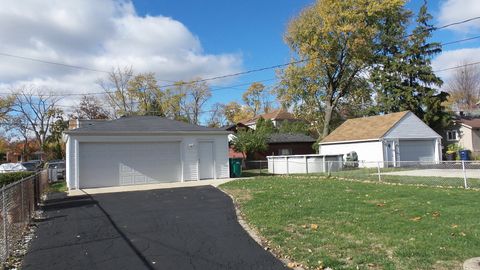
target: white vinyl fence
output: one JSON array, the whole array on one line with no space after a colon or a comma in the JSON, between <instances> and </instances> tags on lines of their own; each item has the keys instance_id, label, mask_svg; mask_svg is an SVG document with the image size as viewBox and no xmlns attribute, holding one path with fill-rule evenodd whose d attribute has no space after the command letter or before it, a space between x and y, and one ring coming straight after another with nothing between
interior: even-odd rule
<instances>
[{"instance_id":1,"label":"white vinyl fence","mask_svg":"<svg viewBox=\"0 0 480 270\"><path fill-rule=\"evenodd\" d=\"M342 166L343 155L318 155L315 154L311 155L297 155L275 156L267 156L268 164L268 172L271 174L287 174L310 173L325 173L331 171L335 171L341 169L337 166Z\"/></svg>"}]
</instances>

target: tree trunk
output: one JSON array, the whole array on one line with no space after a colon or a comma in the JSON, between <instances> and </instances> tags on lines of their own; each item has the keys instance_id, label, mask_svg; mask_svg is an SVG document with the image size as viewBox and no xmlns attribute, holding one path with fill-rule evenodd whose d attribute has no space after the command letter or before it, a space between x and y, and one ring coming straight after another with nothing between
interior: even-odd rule
<instances>
[{"instance_id":1,"label":"tree trunk","mask_svg":"<svg viewBox=\"0 0 480 270\"><path fill-rule=\"evenodd\" d=\"M326 103L324 119L324 123L323 127L322 138L326 137L329 133L330 129L330 124L332 116L333 110L333 106L331 101L327 101Z\"/></svg>"},{"instance_id":2,"label":"tree trunk","mask_svg":"<svg viewBox=\"0 0 480 270\"><path fill-rule=\"evenodd\" d=\"M26 156L28 144L28 138L25 138L25 142L22 150L21 161L21 162L25 162L26 160Z\"/></svg>"}]
</instances>

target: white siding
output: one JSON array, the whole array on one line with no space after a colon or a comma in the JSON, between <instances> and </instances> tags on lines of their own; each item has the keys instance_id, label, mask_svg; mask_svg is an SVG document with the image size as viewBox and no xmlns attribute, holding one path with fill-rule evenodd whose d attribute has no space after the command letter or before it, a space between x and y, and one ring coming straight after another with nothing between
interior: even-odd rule
<instances>
[{"instance_id":1,"label":"white siding","mask_svg":"<svg viewBox=\"0 0 480 270\"><path fill-rule=\"evenodd\" d=\"M383 153L383 145L381 141L369 141L365 142L361 142L341 143L320 145L320 155L344 155L354 150L357 153L359 162L365 164L359 164L368 167L375 167L378 165L374 162L382 161L384 160Z\"/></svg>"},{"instance_id":2,"label":"white siding","mask_svg":"<svg viewBox=\"0 0 480 270\"><path fill-rule=\"evenodd\" d=\"M228 140L227 136L217 136L215 139L214 147L215 151L214 155L215 155L216 178L228 178L229 176L229 169L228 148L229 150L228 144Z\"/></svg>"},{"instance_id":3,"label":"white siding","mask_svg":"<svg viewBox=\"0 0 480 270\"><path fill-rule=\"evenodd\" d=\"M471 151L475 151L475 150L473 146L473 133L471 128L461 125L459 129L459 133L457 134L459 137L459 139L458 144L467 149Z\"/></svg>"},{"instance_id":4,"label":"white siding","mask_svg":"<svg viewBox=\"0 0 480 270\"><path fill-rule=\"evenodd\" d=\"M69 189L77 188L76 182L78 177L75 166L78 164L78 154L75 148L75 144L82 142L121 142L125 143L140 142L180 142L180 155L183 168L182 175L183 181L198 180L198 142L202 140L207 140L212 141L214 145L215 173L215 178L229 178L228 143L227 134L209 134L187 135L182 135L177 136L171 135L126 135L122 136L118 135L104 136L68 136L67 143L67 147L66 176Z\"/></svg>"},{"instance_id":5,"label":"white siding","mask_svg":"<svg viewBox=\"0 0 480 270\"><path fill-rule=\"evenodd\" d=\"M480 130L478 129L473 129L472 132L472 138L473 152L479 152L480 150Z\"/></svg>"},{"instance_id":6,"label":"white siding","mask_svg":"<svg viewBox=\"0 0 480 270\"><path fill-rule=\"evenodd\" d=\"M437 138L442 137L438 134L421 120L413 113L409 112L406 116L397 123L384 137L386 139L414 139Z\"/></svg>"},{"instance_id":7,"label":"white siding","mask_svg":"<svg viewBox=\"0 0 480 270\"><path fill-rule=\"evenodd\" d=\"M75 188L75 161L74 140L68 137L66 141L66 174L67 186L70 190L71 189Z\"/></svg>"}]
</instances>

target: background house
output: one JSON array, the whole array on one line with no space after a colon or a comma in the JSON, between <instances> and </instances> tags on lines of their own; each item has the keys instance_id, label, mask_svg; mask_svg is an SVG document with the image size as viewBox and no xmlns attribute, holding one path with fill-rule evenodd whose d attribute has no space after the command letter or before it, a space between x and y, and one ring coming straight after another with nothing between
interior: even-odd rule
<instances>
[{"instance_id":1,"label":"background house","mask_svg":"<svg viewBox=\"0 0 480 270\"><path fill-rule=\"evenodd\" d=\"M396 113L384 115L350 119L345 122L320 142L320 154L325 155L346 154L353 151L357 153L359 161L363 162L364 166L377 167L376 162L382 162L386 166L398 166L401 161L416 161L437 162L442 160L441 136L429 127L413 113L408 111Z\"/></svg>"},{"instance_id":2,"label":"background house","mask_svg":"<svg viewBox=\"0 0 480 270\"><path fill-rule=\"evenodd\" d=\"M457 144L466 150L470 150L474 155L480 155L480 118L469 117L462 115L456 120L450 129L447 129L443 135L447 146L451 144Z\"/></svg>"},{"instance_id":3,"label":"background house","mask_svg":"<svg viewBox=\"0 0 480 270\"><path fill-rule=\"evenodd\" d=\"M271 120L274 126L278 128L281 124L282 123L286 121L301 121L297 119L296 120L295 116L287 111L280 109L267 113L258 115L251 118L242 120L237 123L248 127L252 129L256 129L256 124L259 119L262 118L265 120Z\"/></svg>"},{"instance_id":4,"label":"background house","mask_svg":"<svg viewBox=\"0 0 480 270\"><path fill-rule=\"evenodd\" d=\"M206 179L229 178L229 172L227 131L221 129L204 127L154 116L135 116L100 122L65 132L66 136L66 175L67 185L69 189L171 182L175 182Z\"/></svg>"},{"instance_id":5,"label":"background house","mask_svg":"<svg viewBox=\"0 0 480 270\"><path fill-rule=\"evenodd\" d=\"M274 133L269 136L267 141L268 147L267 151L258 154L261 159L266 159L266 156L291 155L311 154L316 153L312 145L317 141L310 136L304 134Z\"/></svg>"},{"instance_id":6,"label":"background house","mask_svg":"<svg viewBox=\"0 0 480 270\"><path fill-rule=\"evenodd\" d=\"M267 121L272 123L273 127L270 126L266 140L267 148L265 151L258 151L248 158L250 159L257 160L266 160L266 156L279 155L290 155L311 154L316 153L312 145L317 141L312 137L293 129L287 129L287 131L280 129L285 122L294 122L298 124L305 122L294 117L294 115L284 110L277 110L270 113L264 114L245 120L233 125L225 127L226 130L235 133L228 136L231 143L235 137L235 134L241 130L249 130L254 132L258 132L260 128L258 125L262 122L268 127ZM229 158L234 158L243 157L243 154L233 150L233 145L230 144Z\"/></svg>"}]
</instances>

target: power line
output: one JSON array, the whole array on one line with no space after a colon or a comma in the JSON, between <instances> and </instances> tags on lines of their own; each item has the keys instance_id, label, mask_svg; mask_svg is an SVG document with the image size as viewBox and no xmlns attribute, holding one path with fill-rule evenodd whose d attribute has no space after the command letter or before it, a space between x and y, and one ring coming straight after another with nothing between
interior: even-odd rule
<instances>
[{"instance_id":1,"label":"power line","mask_svg":"<svg viewBox=\"0 0 480 270\"><path fill-rule=\"evenodd\" d=\"M313 58L309 58L307 59L292 61L287 63L270 66L255 69L249 70L242 72L235 73L223 75L213 77L185 82L181 82L176 84L172 84L160 86L161 87L168 87L175 86L179 84L190 84L209 81L214 80L222 79L232 77L248 74L256 72L268 70L286 66L300 63L312 60Z\"/></svg>"},{"instance_id":2,"label":"power line","mask_svg":"<svg viewBox=\"0 0 480 270\"><path fill-rule=\"evenodd\" d=\"M28 57L24 56L15 55L6 53L0 52L0 55L3 56L20 59L26 60L43 63L52 65L56 65L74 69L84 70L88 71L104 73L109 73L111 72L107 71L85 67L73 65L57 62L50 61L41 59Z\"/></svg>"},{"instance_id":3,"label":"power line","mask_svg":"<svg viewBox=\"0 0 480 270\"><path fill-rule=\"evenodd\" d=\"M111 72L109 71L91 68L89 67L74 65L57 62L35 58L23 56L0 52L0 56L4 56L14 58L31 61L54 65L75 69L101 73L110 74ZM169 82L173 82L175 81L169 80L162 80L158 79L160 81Z\"/></svg>"},{"instance_id":4,"label":"power line","mask_svg":"<svg viewBox=\"0 0 480 270\"><path fill-rule=\"evenodd\" d=\"M454 44L463 42L472 40L480 38L480 36L474 36L476 37L472 37L464 39L453 41L440 44L442 45L442 46Z\"/></svg>"},{"instance_id":5,"label":"power line","mask_svg":"<svg viewBox=\"0 0 480 270\"><path fill-rule=\"evenodd\" d=\"M475 62L461 65L447 68L436 70L433 72L439 72L451 70L464 67L471 66L475 65L480 64L480 61L476 62Z\"/></svg>"},{"instance_id":6,"label":"power line","mask_svg":"<svg viewBox=\"0 0 480 270\"><path fill-rule=\"evenodd\" d=\"M188 82L181 82L180 84L191 84L200 82L204 82L221 79L243 75L282 67L294 64L301 63L315 59L313 58L309 58L307 59L293 61L286 63L263 67L235 73L222 75L203 79L195 80ZM15 55L0 52L0 56L4 56L50 64L62 66L77 69L105 73L109 73L111 72L86 67L66 64L34 58ZM432 27L426 30L438 30L480 19L480 16L479 16L437 27ZM79 93L57 94L51 96L71 96L94 95L98 95L111 93L113 92L103 91L105 92L87 93ZM480 38L479 36L469 38L440 44L444 46ZM225 89L231 89L237 86L228 86L226 87L220 87L215 89L211 89L211 91L215 91ZM435 72L439 72L458 68L466 66L466 65L453 67L435 71ZM159 88L165 88L179 85L179 82L173 84L163 85ZM255 82L253 81L248 83L237 85L238 86L243 86ZM468 65L474 65L479 63L469 63ZM161 81L172 82L174 81L162 80L158 80ZM13 94L11 93L0 93L1 94ZM273 80L274 78L266 80Z\"/></svg>"},{"instance_id":7,"label":"power line","mask_svg":"<svg viewBox=\"0 0 480 270\"><path fill-rule=\"evenodd\" d=\"M227 89L231 89L237 87L248 85L249 85L255 82L262 82L275 80L277 78L270 78L268 79L252 81L240 84L222 87L215 88L211 89L212 92ZM115 93L111 91L107 92L103 91L105 92L85 93L75 93L57 94L53 94L50 96L57 96L64 97L69 96L100 95L111 93ZM477 62L469 63L461 65L451 67L437 70L432 71L434 72L441 72L455 69L480 64L480 61ZM0 95L16 95L18 94L12 93L0 92Z\"/></svg>"},{"instance_id":8,"label":"power line","mask_svg":"<svg viewBox=\"0 0 480 270\"><path fill-rule=\"evenodd\" d=\"M309 61L314 59L311 58L295 61L287 63L258 68L236 73L228 74L203 79L195 80L188 83L204 82L208 81L221 79L243 75L273 69L304 62ZM82 66L74 65L51 61L35 58L16 55L5 53L0 52L0 55L14 58L26 60L39 62L47 64L56 65L75 69L91 71L93 72L110 73L109 71L101 70ZM475 20L480 19L480 16L475 17L437 27L430 27L424 31L433 31L442 29L456 25L458 25L469 22ZM176 86L174 84L160 86L165 87ZM175 82L168 80L160 80L158 81ZM412 36L411 34L406 37ZM461 42L460 40L456 42Z\"/></svg>"},{"instance_id":9,"label":"power line","mask_svg":"<svg viewBox=\"0 0 480 270\"><path fill-rule=\"evenodd\" d=\"M431 31L432 30L438 30L453 26L463 24L472 21L480 19L480 16L475 17L471 18L461 21L455 22L438 27L432 27Z\"/></svg>"},{"instance_id":10,"label":"power line","mask_svg":"<svg viewBox=\"0 0 480 270\"><path fill-rule=\"evenodd\" d=\"M227 86L211 88L210 91L213 92L221 90L230 89L234 89L235 87L239 87L249 85L256 82L264 82L276 80L277 78L273 77L275 78L271 78L260 80L251 81L239 84ZM75 93L55 94L51 94L50 96L66 97L71 96L84 96L97 95L112 94L116 92L114 91L104 91L102 92L81 93ZM19 94L14 93L0 92L0 95L11 95L15 96ZM31 95L34 96L38 96L36 95Z\"/></svg>"}]
</instances>

